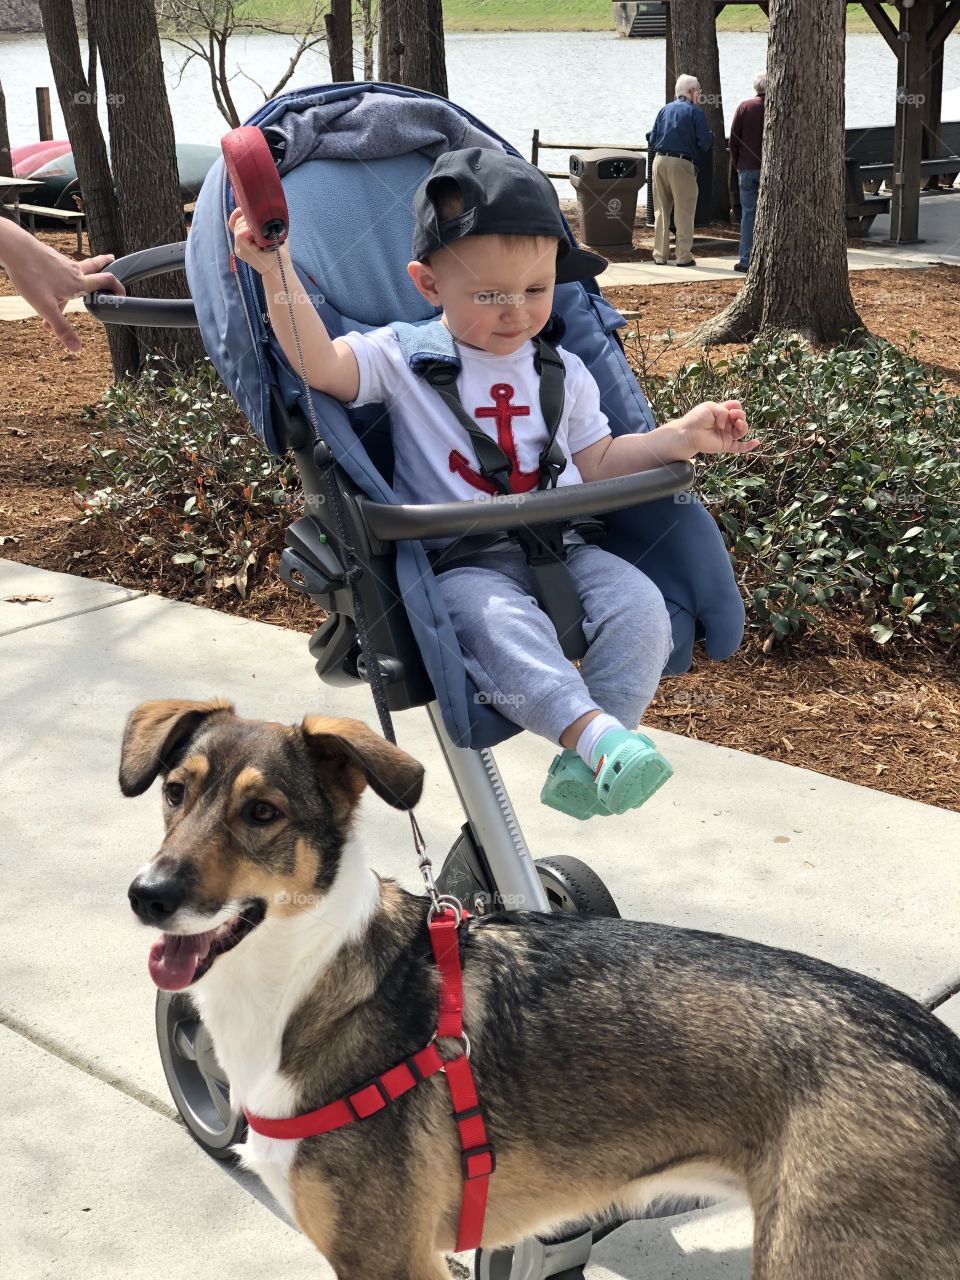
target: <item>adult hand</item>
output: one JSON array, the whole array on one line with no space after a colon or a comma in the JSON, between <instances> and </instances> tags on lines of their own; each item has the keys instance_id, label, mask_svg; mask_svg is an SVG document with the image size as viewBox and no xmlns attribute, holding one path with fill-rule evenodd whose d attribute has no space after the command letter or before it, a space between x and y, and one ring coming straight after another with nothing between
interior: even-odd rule
<instances>
[{"instance_id":1,"label":"adult hand","mask_svg":"<svg viewBox=\"0 0 960 1280\"><path fill-rule=\"evenodd\" d=\"M62 314L68 300L96 291L125 295L125 290L119 280L105 269L114 259L114 255L106 254L78 261L71 259L45 244L12 222L3 221L0 225L0 260L16 290L42 317L44 324L70 352L77 352L80 348L80 339L75 329Z\"/></svg>"}]
</instances>

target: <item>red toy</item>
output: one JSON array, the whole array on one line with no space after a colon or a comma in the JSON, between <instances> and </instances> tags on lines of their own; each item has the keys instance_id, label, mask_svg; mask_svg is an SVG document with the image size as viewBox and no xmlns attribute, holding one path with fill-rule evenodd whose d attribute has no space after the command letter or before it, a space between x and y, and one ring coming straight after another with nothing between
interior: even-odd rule
<instances>
[{"instance_id":1,"label":"red toy","mask_svg":"<svg viewBox=\"0 0 960 1280\"><path fill-rule=\"evenodd\" d=\"M288 210L283 190L272 154L261 130L254 126L243 126L224 135L221 144L227 171L237 203L257 245L262 249L275 248L286 240L288 232Z\"/></svg>"}]
</instances>

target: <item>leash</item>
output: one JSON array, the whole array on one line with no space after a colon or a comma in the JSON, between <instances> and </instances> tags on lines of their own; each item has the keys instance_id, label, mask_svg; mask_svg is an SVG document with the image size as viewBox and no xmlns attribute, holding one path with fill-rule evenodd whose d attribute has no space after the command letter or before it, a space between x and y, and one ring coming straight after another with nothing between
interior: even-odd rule
<instances>
[{"instance_id":1,"label":"leash","mask_svg":"<svg viewBox=\"0 0 960 1280\"><path fill-rule=\"evenodd\" d=\"M438 1073L446 1076L460 1148L463 1189L456 1250L476 1249L481 1243L490 1178L496 1167L495 1150L489 1144L470 1060L471 1046L463 1026L463 995L460 929L470 918L456 898L439 894L423 836L412 810L407 810L419 868L431 903L427 918L430 941L440 977L438 1024L430 1043L422 1050L334 1102L318 1110L291 1119L271 1120L244 1112L250 1129L265 1136L281 1138L314 1137L376 1114L401 1095ZM248 221L258 243L275 251L297 355L298 369L315 443L324 445L327 457L317 465L334 516L345 579L351 589L355 623L362 657L384 738L397 745L378 655L373 644L358 583L366 570L349 537L342 496L333 471L335 457L321 435L280 248L287 236L287 211L282 188L269 147L260 131L249 126L226 136L221 144L239 207L256 209L261 216ZM459 1039L462 1052L444 1061L436 1046L437 1039Z\"/></svg>"}]
</instances>

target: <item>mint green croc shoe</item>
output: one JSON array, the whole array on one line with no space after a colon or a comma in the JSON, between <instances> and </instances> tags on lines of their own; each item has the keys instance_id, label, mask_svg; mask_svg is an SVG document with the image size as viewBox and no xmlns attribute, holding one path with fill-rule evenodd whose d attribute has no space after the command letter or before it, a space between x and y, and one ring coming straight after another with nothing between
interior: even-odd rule
<instances>
[{"instance_id":1,"label":"mint green croc shoe","mask_svg":"<svg viewBox=\"0 0 960 1280\"><path fill-rule=\"evenodd\" d=\"M652 741L642 733L623 730L615 730L603 735L597 746L599 757L594 777L597 796L610 813L619 814L641 806L672 776L672 767L656 748Z\"/></svg>"},{"instance_id":2,"label":"mint green croc shoe","mask_svg":"<svg viewBox=\"0 0 960 1280\"><path fill-rule=\"evenodd\" d=\"M599 798L592 771L574 750L565 749L562 754L555 757L550 767L540 795L541 802L561 812L583 821L595 815L609 815L609 810Z\"/></svg>"}]
</instances>

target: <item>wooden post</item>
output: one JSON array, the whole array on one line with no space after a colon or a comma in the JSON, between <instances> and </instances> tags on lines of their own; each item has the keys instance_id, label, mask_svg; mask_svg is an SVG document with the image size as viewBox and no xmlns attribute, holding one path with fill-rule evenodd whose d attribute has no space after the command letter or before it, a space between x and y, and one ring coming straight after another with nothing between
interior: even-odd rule
<instances>
[{"instance_id":1,"label":"wooden post","mask_svg":"<svg viewBox=\"0 0 960 1280\"><path fill-rule=\"evenodd\" d=\"M8 130L5 98L2 83L0 80L0 176L13 177L13 169Z\"/></svg>"},{"instance_id":2,"label":"wooden post","mask_svg":"<svg viewBox=\"0 0 960 1280\"><path fill-rule=\"evenodd\" d=\"M53 136L49 87L36 87L36 97L38 117L39 141L52 140Z\"/></svg>"},{"instance_id":3,"label":"wooden post","mask_svg":"<svg viewBox=\"0 0 960 1280\"><path fill-rule=\"evenodd\" d=\"M534 167L538 165L538 159L540 144L539 140L540 136L539 128L535 128L533 131L531 149L531 163Z\"/></svg>"},{"instance_id":4,"label":"wooden post","mask_svg":"<svg viewBox=\"0 0 960 1280\"><path fill-rule=\"evenodd\" d=\"M666 7L665 16L666 29L665 34L665 91L664 102L671 102L675 95L675 86L677 77L672 26L672 14L669 2Z\"/></svg>"},{"instance_id":5,"label":"wooden post","mask_svg":"<svg viewBox=\"0 0 960 1280\"><path fill-rule=\"evenodd\" d=\"M890 239L897 244L918 242L922 152L926 94L929 90L930 60L927 39L932 9L931 0L919 0L912 8L900 10L899 38L902 50L898 62L897 112Z\"/></svg>"},{"instance_id":6,"label":"wooden post","mask_svg":"<svg viewBox=\"0 0 960 1280\"><path fill-rule=\"evenodd\" d=\"M944 44L934 44L931 39L929 43L929 53L931 64L924 114L923 158L936 159L941 155L940 130L942 112ZM933 10L931 16L931 31L936 28L945 16L947 8L946 0L934 0ZM923 184L925 189L936 189L939 185L938 175L933 175Z\"/></svg>"}]
</instances>

